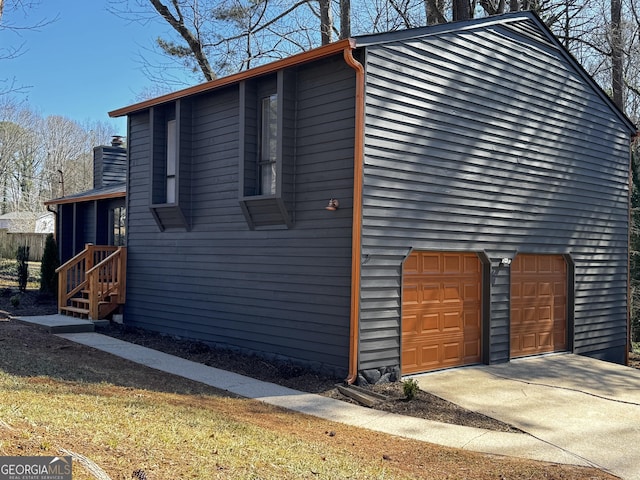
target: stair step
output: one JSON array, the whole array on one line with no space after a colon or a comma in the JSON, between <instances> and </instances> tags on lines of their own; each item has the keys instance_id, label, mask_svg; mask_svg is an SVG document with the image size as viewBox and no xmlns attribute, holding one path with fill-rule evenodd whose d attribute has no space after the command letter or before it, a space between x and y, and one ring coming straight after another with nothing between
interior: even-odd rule
<instances>
[{"instance_id":1,"label":"stair step","mask_svg":"<svg viewBox=\"0 0 640 480\"><path fill-rule=\"evenodd\" d=\"M88 309L70 306L60 307L60 313L61 313L77 318L88 318L89 314L89 310Z\"/></svg>"},{"instance_id":2,"label":"stair step","mask_svg":"<svg viewBox=\"0 0 640 480\"><path fill-rule=\"evenodd\" d=\"M90 291L88 290L81 290L80 292L82 295L82 297L74 297L74 299L78 298L89 299L90 294L89 296ZM113 291L111 291L107 296L106 294L106 298L108 298L112 296L118 296L119 292L117 289Z\"/></svg>"},{"instance_id":3,"label":"stair step","mask_svg":"<svg viewBox=\"0 0 640 480\"><path fill-rule=\"evenodd\" d=\"M77 307L69 306L64 306L66 307L61 307L61 310L63 310L75 313L87 313L88 315L89 310L87 309Z\"/></svg>"}]
</instances>

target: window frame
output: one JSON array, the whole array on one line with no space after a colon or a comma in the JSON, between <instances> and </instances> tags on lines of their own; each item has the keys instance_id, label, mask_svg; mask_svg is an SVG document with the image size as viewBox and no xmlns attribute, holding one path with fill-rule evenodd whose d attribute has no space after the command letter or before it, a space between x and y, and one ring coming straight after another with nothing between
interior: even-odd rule
<instances>
[{"instance_id":1,"label":"window frame","mask_svg":"<svg viewBox=\"0 0 640 480\"><path fill-rule=\"evenodd\" d=\"M277 73L241 81L239 87L240 102L239 159L239 202L248 225L250 229L292 228L294 224L295 204L295 148L297 81L297 70L292 68L278 71ZM276 149L275 163L262 161L261 154L264 139L262 103L265 98L274 99L276 106ZM262 187L264 173L260 169L265 165L271 166L275 174L270 191L265 193Z\"/></svg>"},{"instance_id":2,"label":"window frame","mask_svg":"<svg viewBox=\"0 0 640 480\"><path fill-rule=\"evenodd\" d=\"M280 150L281 138L279 134L280 126L279 118L281 114L278 107L278 94L275 92L260 97L258 110L259 112L258 130L259 134L258 147L257 170L258 168L257 195L277 195L278 171L278 160L281 154Z\"/></svg>"},{"instance_id":3,"label":"window frame","mask_svg":"<svg viewBox=\"0 0 640 480\"><path fill-rule=\"evenodd\" d=\"M165 204L172 204L176 203L177 194L177 177L179 157L178 150L178 138L177 121L175 118L166 121L166 153L165 157L166 161L165 172Z\"/></svg>"},{"instance_id":4,"label":"window frame","mask_svg":"<svg viewBox=\"0 0 640 480\"><path fill-rule=\"evenodd\" d=\"M156 222L161 231L169 229L191 230L190 208L191 196L191 153L193 116L193 99L186 98L150 108L150 120L149 124L151 149L150 154L150 202L149 207Z\"/></svg>"},{"instance_id":5,"label":"window frame","mask_svg":"<svg viewBox=\"0 0 640 480\"><path fill-rule=\"evenodd\" d=\"M126 205L120 205L110 209L110 227L109 231L110 239L110 244L116 246L126 246Z\"/></svg>"}]
</instances>

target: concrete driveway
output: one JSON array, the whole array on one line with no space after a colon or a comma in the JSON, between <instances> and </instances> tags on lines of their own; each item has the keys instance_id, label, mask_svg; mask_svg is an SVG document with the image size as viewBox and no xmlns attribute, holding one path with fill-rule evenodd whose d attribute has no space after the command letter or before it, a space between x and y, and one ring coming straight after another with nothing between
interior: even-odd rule
<instances>
[{"instance_id":1,"label":"concrete driveway","mask_svg":"<svg viewBox=\"0 0 640 480\"><path fill-rule=\"evenodd\" d=\"M415 376L420 388L467 408L511 424L538 438L584 459L593 465L625 479L640 479L640 370L570 354L559 354L519 359L500 365L464 367Z\"/></svg>"}]
</instances>

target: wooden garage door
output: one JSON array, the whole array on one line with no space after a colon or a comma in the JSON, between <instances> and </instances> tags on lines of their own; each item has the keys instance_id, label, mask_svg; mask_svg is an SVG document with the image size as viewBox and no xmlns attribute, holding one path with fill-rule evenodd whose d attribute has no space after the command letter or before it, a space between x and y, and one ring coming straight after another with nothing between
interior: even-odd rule
<instances>
[{"instance_id":1,"label":"wooden garage door","mask_svg":"<svg viewBox=\"0 0 640 480\"><path fill-rule=\"evenodd\" d=\"M567 350L567 269L565 259L560 255L541 255L519 254L511 264L511 357L518 357L543 353Z\"/></svg>"},{"instance_id":2,"label":"wooden garage door","mask_svg":"<svg viewBox=\"0 0 640 480\"><path fill-rule=\"evenodd\" d=\"M407 374L480 362L481 284L481 264L476 254L445 252L413 252L405 261L403 273L402 324L402 374Z\"/></svg>"}]
</instances>

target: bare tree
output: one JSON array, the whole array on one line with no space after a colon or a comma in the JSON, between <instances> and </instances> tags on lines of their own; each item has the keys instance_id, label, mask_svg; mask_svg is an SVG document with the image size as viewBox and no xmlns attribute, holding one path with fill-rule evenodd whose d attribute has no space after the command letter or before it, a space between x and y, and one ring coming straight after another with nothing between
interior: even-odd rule
<instances>
[{"instance_id":1,"label":"bare tree","mask_svg":"<svg viewBox=\"0 0 640 480\"><path fill-rule=\"evenodd\" d=\"M110 0L110 11L119 16L145 24L159 17L172 28L172 33L156 40L156 44L165 55L193 71L197 71L205 80L247 69L261 62L284 57L317 46L320 35L320 28L311 26L315 19L320 22L319 0L114 0ZM332 22L325 34L333 36L335 29ZM331 11L325 12L331 19ZM315 30L316 38L312 35Z\"/></svg>"},{"instance_id":2,"label":"bare tree","mask_svg":"<svg viewBox=\"0 0 640 480\"><path fill-rule=\"evenodd\" d=\"M340 38L343 39L351 37L351 0L340 0Z\"/></svg>"},{"instance_id":3,"label":"bare tree","mask_svg":"<svg viewBox=\"0 0 640 480\"><path fill-rule=\"evenodd\" d=\"M425 5L427 21L427 25L432 25L446 23L446 18L444 14L444 2L441 0L425 0Z\"/></svg>"},{"instance_id":4,"label":"bare tree","mask_svg":"<svg viewBox=\"0 0 640 480\"><path fill-rule=\"evenodd\" d=\"M26 31L37 31L56 20L52 20L42 19L35 22L29 22L23 19L26 15L28 11L36 7L39 3L38 1L20 0L0 0L0 30L7 32L13 32L16 36L16 43L11 42L4 45L0 45L0 61L7 61L15 58L23 54L25 43L21 35ZM26 87L19 85L15 78L0 78L0 96L15 93L22 92ZM18 20L18 12L21 18Z\"/></svg>"},{"instance_id":5,"label":"bare tree","mask_svg":"<svg viewBox=\"0 0 640 480\"><path fill-rule=\"evenodd\" d=\"M611 83L612 97L614 102L619 108L623 109L623 53L621 15L622 17L622 5L621 0L611 0L611 24L610 29L611 67Z\"/></svg>"},{"instance_id":6,"label":"bare tree","mask_svg":"<svg viewBox=\"0 0 640 480\"><path fill-rule=\"evenodd\" d=\"M93 181L93 147L103 144L108 144L113 128L104 122L91 122L84 125L63 117L55 116L44 118L24 104L4 96L0 101L0 211L4 213L12 211L43 212L43 201L62 196L61 181L64 180L65 193L69 194L91 189Z\"/></svg>"},{"instance_id":7,"label":"bare tree","mask_svg":"<svg viewBox=\"0 0 640 480\"><path fill-rule=\"evenodd\" d=\"M472 14L471 6L468 0L453 0L453 21L467 20L471 18L471 12Z\"/></svg>"},{"instance_id":8,"label":"bare tree","mask_svg":"<svg viewBox=\"0 0 640 480\"><path fill-rule=\"evenodd\" d=\"M173 28L184 40L188 46L188 51L195 59L206 80L213 80L215 76L204 50L205 48L200 29L202 15L198 10L198 3L192 3L190 7L192 11L191 20L191 30L186 24L182 6L178 0L173 0L167 6L159 0L149 0L152 5L156 10ZM164 43L167 53L178 55L182 55L186 51L174 44Z\"/></svg>"}]
</instances>

